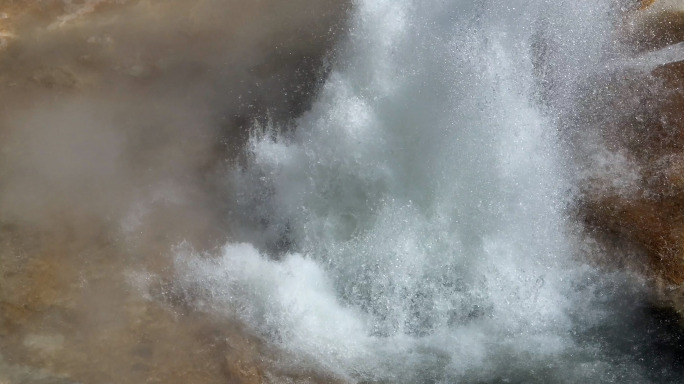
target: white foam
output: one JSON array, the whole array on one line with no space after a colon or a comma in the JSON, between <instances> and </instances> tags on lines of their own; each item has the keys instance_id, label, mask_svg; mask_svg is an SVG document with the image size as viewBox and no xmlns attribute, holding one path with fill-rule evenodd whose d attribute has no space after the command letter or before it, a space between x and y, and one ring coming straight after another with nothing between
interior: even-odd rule
<instances>
[{"instance_id":1,"label":"white foam","mask_svg":"<svg viewBox=\"0 0 684 384\"><path fill-rule=\"evenodd\" d=\"M605 367L593 347L578 346L573 335L584 326L575 320L580 307L587 319L600 317L576 283L586 278L587 270L575 260L575 240L569 234L564 208L573 197L565 193L573 187L563 171L563 149L557 139L553 111L543 112L537 104L532 49L538 15L568 28L546 30L572 50L550 59L574 66L576 52L594 53L599 43L583 39L600 24L600 15L586 16L569 1L551 5L543 1L427 2L368 0L357 2L349 41L341 49L341 57L311 110L298 119L292 135L276 135L271 128L252 137L249 164L231 175L238 189L234 210L240 236L253 244L227 244L217 260L209 261L180 250L179 267L187 285L197 284L210 292L209 308L237 314L271 341L299 354L313 356L329 369L358 380L380 379L395 382L449 382L461 380L559 380L569 374L579 378L601 377ZM596 9L587 3L579 9Z\"/></svg>"}]
</instances>

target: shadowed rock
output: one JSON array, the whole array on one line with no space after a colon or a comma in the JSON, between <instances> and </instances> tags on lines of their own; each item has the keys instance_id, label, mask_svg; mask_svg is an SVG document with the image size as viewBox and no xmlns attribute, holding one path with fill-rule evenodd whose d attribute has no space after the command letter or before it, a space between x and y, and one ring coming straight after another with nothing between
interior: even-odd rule
<instances>
[{"instance_id":1,"label":"shadowed rock","mask_svg":"<svg viewBox=\"0 0 684 384\"><path fill-rule=\"evenodd\" d=\"M684 60L658 65L649 73L627 72L622 79L607 85L614 91L604 96L609 110L601 112L608 122L601 127L601 136L610 150L620 152L632 165L629 170L637 173L629 190L610 190L599 186L611 182L604 177L592 181L588 187L583 203L582 212L590 228L596 231L610 234L641 249L663 299L673 304L680 312L684 310L684 301L679 293L684 282ZM684 8L679 1L658 0L645 2L642 9L628 15L626 32L623 36L635 51L653 51L684 41Z\"/></svg>"}]
</instances>

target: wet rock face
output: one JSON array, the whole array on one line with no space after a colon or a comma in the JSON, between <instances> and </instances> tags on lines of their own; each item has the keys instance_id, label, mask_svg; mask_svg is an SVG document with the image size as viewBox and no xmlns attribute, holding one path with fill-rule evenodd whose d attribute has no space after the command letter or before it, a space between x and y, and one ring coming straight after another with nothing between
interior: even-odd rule
<instances>
[{"instance_id":1,"label":"wet rock face","mask_svg":"<svg viewBox=\"0 0 684 384\"><path fill-rule=\"evenodd\" d=\"M642 50L647 50L665 47L670 44L674 44L679 42L684 41L684 30L680 27L684 21L684 13L682 13L681 6L677 0L643 0L641 3L640 12L627 20L624 37L629 40L630 44Z\"/></svg>"},{"instance_id":2,"label":"wet rock face","mask_svg":"<svg viewBox=\"0 0 684 384\"><path fill-rule=\"evenodd\" d=\"M602 139L608 148L623 157L634 174L627 188L606 188L607 180L598 178L587 185L582 213L590 228L598 233L607 234L642 249L648 269L655 277L664 299L674 303L677 310L684 311L684 303L679 292L684 282L684 62L677 61L658 66L649 72L629 71L617 76L605 88L613 90L604 95L610 102L608 111L601 112L606 118L601 128ZM684 41L684 9L679 1L657 0L644 2L642 9L627 16L626 40L638 56Z\"/></svg>"},{"instance_id":3,"label":"wet rock face","mask_svg":"<svg viewBox=\"0 0 684 384\"><path fill-rule=\"evenodd\" d=\"M0 383L200 383L337 382L315 370L287 371L275 363L288 361L277 349L264 345L235 319L217 318L198 310L174 292L172 249L183 241L198 250L211 249L231 238L230 218L224 201L230 189L222 177L226 163L236 160L253 119L286 121L304 111L325 73L324 63L345 26L348 2L331 0L261 1L225 0L95 0L91 1L15 0L0 3Z\"/></svg>"}]
</instances>

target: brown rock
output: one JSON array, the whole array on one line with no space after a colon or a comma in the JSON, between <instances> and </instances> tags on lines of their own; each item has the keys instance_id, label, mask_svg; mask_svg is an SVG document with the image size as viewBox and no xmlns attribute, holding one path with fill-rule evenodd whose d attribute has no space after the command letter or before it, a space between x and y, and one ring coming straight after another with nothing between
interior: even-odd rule
<instances>
[{"instance_id":1,"label":"brown rock","mask_svg":"<svg viewBox=\"0 0 684 384\"><path fill-rule=\"evenodd\" d=\"M586 218L591 227L610 231L618 236L626 238L642 246L649 258L649 262L654 272L672 284L684 284L684 217L684 200L678 199L670 199L657 201L644 199L629 199L613 196L588 203L585 209Z\"/></svg>"},{"instance_id":2,"label":"brown rock","mask_svg":"<svg viewBox=\"0 0 684 384\"><path fill-rule=\"evenodd\" d=\"M638 247L646 257L650 270L664 299L674 304L676 308L684 313L684 302L681 288L684 284L684 91L684 61L657 66L649 75L630 74L633 78L613 85L618 89L610 98L612 109L612 122L603 127L603 138L611 149L624 152L628 158L636 164L639 172L634 190L628 193L588 187L582 210L587 223L593 231L613 236ZM637 51L648 51L684 41L684 5L679 1L657 0L642 3L642 9L629 15L626 37Z\"/></svg>"},{"instance_id":3,"label":"brown rock","mask_svg":"<svg viewBox=\"0 0 684 384\"><path fill-rule=\"evenodd\" d=\"M664 47L684 40L684 5L677 0L648 0L642 2L641 10L631 13L627 20L626 27L623 33L626 40L632 45L639 50L652 50Z\"/></svg>"}]
</instances>

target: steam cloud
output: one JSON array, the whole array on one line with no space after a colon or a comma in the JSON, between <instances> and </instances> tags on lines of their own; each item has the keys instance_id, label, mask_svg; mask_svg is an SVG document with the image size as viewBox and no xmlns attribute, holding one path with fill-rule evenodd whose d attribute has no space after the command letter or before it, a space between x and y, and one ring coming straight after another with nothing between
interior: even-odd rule
<instances>
[{"instance_id":1,"label":"steam cloud","mask_svg":"<svg viewBox=\"0 0 684 384\"><path fill-rule=\"evenodd\" d=\"M232 237L226 213L231 186L226 184L225 169L237 161L254 120L288 121L306 109L311 95L325 75L325 61L332 56L331 47L343 28L348 3L331 0L259 1L226 0L116 1L23 1L3 4L0 29L0 256L4 277L0 285L0 335L9 333L0 352L21 357L21 337L32 329L65 334L66 346L75 345L69 326L85 327L84 333L100 331L113 322L124 328L130 311L116 306L129 300L125 273L142 270L170 277L170 248L185 241L197 249L211 249ZM28 356L29 363L43 366L45 357ZM52 321L55 312L69 322ZM139 377L122 375L119 379L136 381ZM6 333L9 327L22 332Z\"/></svg>"}]
</instances>

